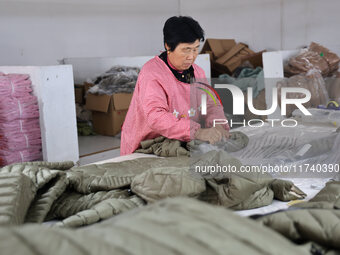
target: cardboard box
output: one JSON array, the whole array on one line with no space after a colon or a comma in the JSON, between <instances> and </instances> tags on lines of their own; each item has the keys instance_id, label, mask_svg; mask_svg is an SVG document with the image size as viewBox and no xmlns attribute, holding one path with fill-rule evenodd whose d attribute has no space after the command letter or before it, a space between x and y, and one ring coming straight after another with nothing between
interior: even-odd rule
<instances>
[{"instance_id":1,"label":"cardboard box","mask_svg":"<svg viewBox=\"0 0 340 255\"><path fill-rule=\"evenodd\" d=\"M242 64L242 62L243 58L255 53L249 49L247 45L242 43L239 43L236 45L230 50L216 60L217 63L223 65L227 67L228 71L232 73L236 68Z\"/></svg>"},{"instance_id":2,"label":"cardboard box","mask_svg":"<svg viewBox=\"0 0 340 255\"><path fill-rule=\"evenodd\" d=\"M221 56L232 49L236 44L235 40L233 39L212 39L210 38L206 40L204 45L201 51L201 53L206 53L210 54L210 59L214 61Z\"/></svg>"},{"instance_id":3,"label":"cardboard box","mask_svg":"<svg viewBox=\"0 0 340 255\"><path fill-rule=\"evenodd\" d=\"M207 39L200 53L206 53L210 54L211 66L211 71L212 77L217 77L221 74L232 74L245 60L249 60L255 67L262 66L262 52L256 53L249 49L247 44L241 43L236 43L234 39Z\"/></svg>"},{"instance_id":4,"label":"cardboard box","mask_svg":"<svg viewBox=\"0 0 340 255\"><path fill-rule=\"evenodd\" d=\"M83 86L75 85L75 102L79 104L83 104L84 102L84 90Z\"/></svg>"},{"instance_id":5,"label":"cardboard box","mask_svg":"<svg viewBox=\"0 0 340 255\"><path fill-rule=\"evenodd\" d=\"M92 111L92 115L94 131L99 134L104 135L113 136L117 134L121 131L121 127L125 119L126 114L133 94L121 93L110 95L97 95L88 93L86 103L86 108Z\"/></svg>"},{"instance_id":6,"label":"cardboard box","mask_svg":"<svg viewBox=\"0 0 340 255\"><path fill-rule=\"evenodd\" d=\"M263 67L263 61L262 54L267 51L265 50L258 52L247 56L242 59L242 63L246 61L249 61L254 67L255 68L259 66L259 67Z\"/></svg>"}]
</instances>

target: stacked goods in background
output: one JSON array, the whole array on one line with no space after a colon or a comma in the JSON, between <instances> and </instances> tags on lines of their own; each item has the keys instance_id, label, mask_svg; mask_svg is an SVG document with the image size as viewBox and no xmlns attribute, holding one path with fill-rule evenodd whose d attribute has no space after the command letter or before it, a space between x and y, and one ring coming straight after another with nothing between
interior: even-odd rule
<instances>
[{"instance_id":1,"label":"stacked goods in background","mask_svg":"<svg viewBox=\"0 0 340 255\"><path fill-rule=\"evenodd\" d=\"M286 87L303 88L308 90L311 94L311 99L307 102L303 104L305 108L316 108L320 105L325 105L329 100L328 93L326 89L325 82L320 72L316 69L311 69L305 74L301 74L292 76L277 83L278 93L279 105L281 105L281 88ZM288 93L286 98L293 99L305 98L305 95L300 93ZM286 107L286 116L289 117L291 116L293 111L298 108L295 105L289 104Z\"/></svg>"},{"instance_id":2,"label":"stacked goods in background","mask_svg":"<svg viewBox=\"0 0 340 255\"><path fill-rule=\"evenodd\" d=\"M92 119L92 113L91 111L86 109L85 105L86 99L85 101L85 96L88 90L94 84L85 83L82 85L75 85L75 99L76 107L77 127L77 131L79 136L86 136L93 135L95 134L93 130Z\"/></svg>"},{"instance_id":3,"label":"stacked goods in background","mask_svg":"<svg viewBox=\"0 0 340 255\"><path fill-rule=\"evenodd\" d=\"M28 74L7 74L0 73L0 156L0 166L2 166L18 162L24 162L38 160L42 160L42 155L41 134L39 120L39 111L37 99L32 93L31 81Z\"/></svg>"},{"instance_id":4,"label":"stacked goods in background","mask_svg":"<svg viewBox=\"0 0 340 255\"><path fill-rule=\"evenodd\" d=\"M340 72L337 71L330 77L325 78L326 87L328 92L330 101L335 101L339 106L340 104Z\"/></svg>"},{"instance_id":5,"label":"stacked goods in background","mask_svg":"<svg viewBox=\"0 0 340 255\"><path fill-rule=\"evenodd\" d=\"M300 54L289 59L288 63L285 67L285 77L290 77L297 74L305 74L309 71L313 69L317 70L325 77L330 76L335 73L338 69L340 60L339 57L328 49L314 42L312 42L308 48L302 50Z\"/></svg>"},{"instance_id":6,"label":"stacked goods in background","mask_svg":"<svg viewBox=\"0 0 340 255\"><path fill-rule=\"evenodd\" d=\"M246 61L247 61L255 68L259 66L262 67L262 53L265 51L258 52L256 53L250 49L245 43L238 43L233 39L213 39L209 38L206 41L201 51L201 55L205 53L210 55L212 77L217 77L222 74L227 74L232 75L235 70L239 67Z\"/></svg>"},{"instance_id":7,"label":"stacked goods in background","mask_svg":"<svg viewBox=\"0 0 340 255\"><path fill-rule=\"evenodd\" d=\"M281 87L299 87L307 89L311 92L311 100L303 105L307 108L315 108L321 105L326 106L330 100L340 100L340 83L337 82L339 75L337 71L339 67L340 58L334 53L319 44L312 42L307 49L302 49L298 55L290 58L284 68L285 76L289 78L277 83L279 93L278 94L279 102L281 97ZM287 98L291 99L304 97L304 95L299 93L288 93ZM290 117L292 112L298 108L294 105L288 105L286 117ZM325 80L330 79L327 86Z\"/></svg>"},{"instance_id":8,"label":"stacked goods in background","mask_svg":"<svg viewBox=\"0 0 340 255\"><path fill-rule=\"evenodd\" d=\"M115 136L120 132L129 106L136 83L140 69L135 67L117 66L113 66L110 70L95 78L93 82L89 83L85 83L84 87L87 87L87 91L85 95L86 101L86 109L91 110L92 112L92 122L95 133L110 136Z\"/></svg>"},{"instance_id":9,"label":"stacked goods in background","mask_svg":"<svg viewBox=\"0 0 340 255\"><path fill-rule=\"evenodd\" d=\"M253 87L253 104L256 109L261 110L266 109L265 98L263 67L262 58L262 54L265 50L256 53L249 48L245 43L238 43L233 39L207 39L202 49L201 53L206 53L210 55L211 69L212 77L218 77L218 80L213 80L212 83L232 84L240 88L243 92L246 100L247 96L247 87ZM232 118L233 120L238 122L242 119L250 120L255 118L260 119L266 119L266 116L258 116L251 113L245 100L245 116L231 116L232 108L232 100L231 95L226 95L220 91L220 96L224 105L225 112L228 113L228 119Z\"/></svg>"}]
</instances>

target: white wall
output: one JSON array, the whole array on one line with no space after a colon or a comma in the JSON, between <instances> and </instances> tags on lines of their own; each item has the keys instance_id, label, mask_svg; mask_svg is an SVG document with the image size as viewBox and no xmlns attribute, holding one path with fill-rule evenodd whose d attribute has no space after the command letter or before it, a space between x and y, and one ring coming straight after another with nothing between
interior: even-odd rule
<instances>
[{"instance_id":1,"label":"white wall","mask_svg":"<svg viewBox=\"0 0 340 255\"><path fill-rule=\"evenodd\" d=\"M162 27L168 16L178 15L178 0L173 0L162 1L152 0L143 1L133 0L106 1L102 0L64 0L44 0L36 1L32 0L20 1L16 0L6 1L0 0L0 65L43 65L56 64L58 59L69 57L90 57L123 56L154 55L163 50L162 43Z\"/></svg>"},{"instance_id":2,"label":"white wall","mask_svg":"<svg viewBox=\"0 0 340 255\"><path fill-rule=\"evenodd\" d=\"M336 0L240 0L236 1L226 0L77 0L0 0L0 65L45 65L56 64L58 59L70 57L142 56L154 55L163 50L162 39L162 27L167 18L174 15L189 15L197 19L205 30L207 37L216 38L234 38L238 41L246 42L255 51L266 49L271 50L292 49L308 44L313 40L321 43L330 48L340 55L340 35L337 31L340 24L340 1Z\"/></svg>"},{"instance_id":3,"label":"white wall","mask_svg":"<svg viewBox=\"0 0 340 255\"><path fill-rule=\"evenodd\" d=\"M280 46L280 2L271 0L243 0L239 1L223 0L212 0L208 1L200 0L200 4L197 4L198 1L194 0L185 0L181 2L181 9L182 15L191 15L197 19L205 30L206 32L206 36L212 38L233 38L239 41L247 43L251 49L258 51L264 49L278 49Z\"/></svg>"},{"instance_id":4,"label":"white wall","mask_svg":"<svg viewBox=\"0 0 340 255\"><path fill-rule=\"evenodd\" d=\"M282 34L283 42L282 49L292 49L306 45L308 45L312 40L318 42L334 51L340 55L340 35L339 31L340 23L340 0L284 0L283 17L283 25Z\"/></svg>"}]
</instances>

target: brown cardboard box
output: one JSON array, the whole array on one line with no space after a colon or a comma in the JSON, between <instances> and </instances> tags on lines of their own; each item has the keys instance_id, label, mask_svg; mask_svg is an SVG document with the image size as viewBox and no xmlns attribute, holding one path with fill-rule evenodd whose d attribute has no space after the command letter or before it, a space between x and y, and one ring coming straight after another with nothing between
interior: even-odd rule
<instances>
[{"instance_id":1,"label":"brown cardboard box","mask_svg":"<svg viewBox=\"0 0 340 255\"><path fill-rule=\"evenodd\" d=\"M263 63L262 56L263 52L266 52L266 50L264 50L253 54L251 54L247 56L242 59L242 63L246 61L248 61L252 64L254 68L259 67L257 66L263 67Z\"/></svg>"},{"instance_id":2,"label":"brown cardboard box","mask_svg":"<svg viewBox=\"0 0 340 255\"><path fill-rule=\"evenodd\" d=\"M221 65L215 62L217 58L218 58L227 52L231 49L236 45L236 43L234 39L212 39L210 38L205 41L205 43L202 48L201 53L205 53L210 55L211 69L211 73L212 77L217 77L221 74L228 73L228 69L223 65Z\"/></svg>"},{"instance_id":3,"label":"brown cardboard box","mask_svg":"<svg viewBox=\"0 0 340 255\"><path fill-rule=\"evenodd\" d=\"M262 52L256 53L249 49L247 45L243 43L236 43L234 39L210 39L209 37L206 41L200 53L206 53L210 55L211 67L211 73L212 77L217 77L221 74L232 74L238 66L239 67L245 60L249 60L255 67L262 66Z\"/></svg>"},{"instance_id":4,"label":"brown cardboard box","mask_svg":"<svg viewBox=\"0 0 340 255\"><path fill-rule=\"evenodd\" d=\"M212 61L214 61L221 56L233 48L236 44L235 40L233 39L211 39L211 38L206 40L204 45L201 51L201 53L209 53Z\"/></svg>"},{"instance_id":5,"label":"brown cardboard box","mask_svg":"<svg viewBox=\"0 0 340 255\"><path fill-rule=\"evenodd\" d=\"M97 95L88 93L86 103L86 108L92 111L92 115L94 131L99 134L104 135L113 136L121 131L121 127L124 121L130 102L132 98L132 94L123 93L119 93L111 95Z\"/></svg>"},{"instance_id":6,"label":"brown cardboard box","mask_svg":"<svg viewBox=\"0 0 340 255\"><path fill-rule=\"evenodd\" d=\"M216 60L217 64L223 65L227 67L228 71L232 73L237 67L241 65L242 61L243 58L255 53L249 49L247 45L242 43L239 43L236 45L230 50Z\"/></svg>"},{"instance_id":7,"label":"brown cardboard box","mask_svg":"<svg viewBox=\"0 0 340 255\"><path fill-rule=\"evenodd\" d=\"M84 90L83 86L79 85L75 85L75 102L79 104L83 104L84 100L83 101L84 97Z\"/></svg>"}]
</instances>

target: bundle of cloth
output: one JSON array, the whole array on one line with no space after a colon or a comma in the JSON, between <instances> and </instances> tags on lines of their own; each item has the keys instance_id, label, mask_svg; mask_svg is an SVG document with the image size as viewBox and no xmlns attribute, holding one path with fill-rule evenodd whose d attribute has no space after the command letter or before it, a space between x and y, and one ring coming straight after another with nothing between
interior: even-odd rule
<instances>
[{"instance_id":1,"label":"bundle of cloth","mask_svg":"<svg viewBox=\"0 0 340 255\"><path fill-rule=\"evenodd\" d=\"M88 93L97 94L106 94L110 95L116 93L133 93L138 76L140 69L136 67L118 66L114 66L109 70L97 77L96 77L94 82L95 86L91 87L88 91Z\"/></svg>"},{"instance_id":2,"label":"bundle of cloth","mask_svg":"<svg viewBox=\"0 0 340 255\"><path fill-rule=\"evenodd\" d=\"M314 42L312 42L308 48L296 56L295 56L290 59L285 67L285 73L287 77L298 74L303 74L307 73L310 69L317 69L324 76L328 76L332 74L338 70L340 59L336 54L332 52L328 49Z\"/></svg>"},{"instance_id":3,"label":"bundle of cloth","mask_svg":"<svg viewBox=\"0 0 340 255\"><path fill-rule=\"evenodd\" d=\"M32 92L31 84L31 80L29 79L29 75L25 74L5 74L0 72L0 95L3 97L23 97L27 95L28 93Z\"/></svg>"},{"instance_id":4,"label":"bundle of cloth","mask_svg":"<svg viewBox=\"0 0 340 255\"><path fill-rule=\"evenodd\" d=\"M2 97L0 103L0 121L12 121L16 119L26 119L35 118L39 117L39 110L36 97L29 94L27 94L27 95L16 98L17 97Z\"/></svg>"},{"instance_id":5,"label":"bundle of cloth","mask_svg":"<svg viewBox=\"0 0 340 255\"><path fill-rule=\"evenodd\" d=\"M5 149L0 149L0 165L7 165L14 162L26 162L36 160L41 158L41 146L38 148L32 148L15 150Z\"/></svg>"},{"instance_id":6,"label":"bundle of cloth","mask_svg":"<svg viewBox=\"0 0 340 255\"><path fill-rule=\"evenodd\" d=\"M0 135L1 139L0 144L0 166L18 162L23 162L41 159L41 135L39 121L39 111L37 99L32 93L31 81L28 74L7 74L0 73Z\"/></svg>"},{"instance_id":7,"label":"bundle of cloth","mask_svg":"<svg viewBox=\"0 0 340 255\"><path fill-rule=\"evenodd\" d=\"M2 131L6 131L6 133L15 132L15 133L20 132L30 132L30 131L40 129L39 119L37 118L33 118L31 119L16 119L12 121L4 122L0 122L0 130Z\"/></svg>"},{"instance_id":8,"label":"bundle of cloth","mask_svg":"<svg viewBox=\"0 0 340 255\"><path fill-rule=\"evenodd\" d=\"M41 147L41 139L40 130L39 128L39 132L35 131L32 130L31 132L23 133L24 132L12 133L13 132L6 133L2 136L1 137L0 144L0 148L3 149L8 149L14 151L20 150L28 148L33 148L40 149Z\"/></svg>"}]
</instances>

